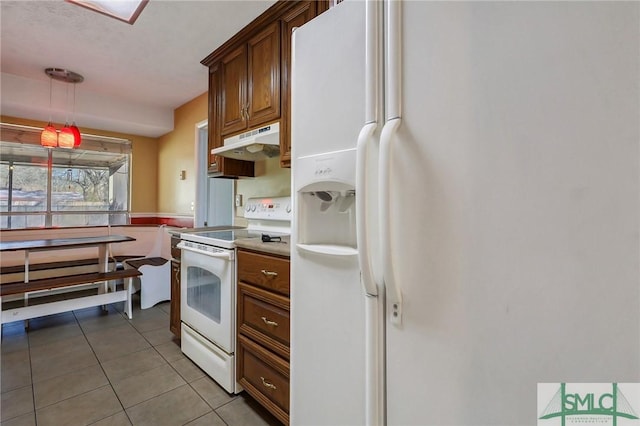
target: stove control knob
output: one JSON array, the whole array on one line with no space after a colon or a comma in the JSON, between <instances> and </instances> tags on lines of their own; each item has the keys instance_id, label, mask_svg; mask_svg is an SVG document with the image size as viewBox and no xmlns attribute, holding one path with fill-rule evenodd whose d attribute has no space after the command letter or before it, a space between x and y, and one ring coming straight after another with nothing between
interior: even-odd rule
<instances>
[{"instance_id":1,"label":"stove control knob","mask_svg":"<svg viewBox=\"0 0 640 426\"><path fill-rule=\"evenodd\" d=\"M286 212L289 213L291 213L291 205L289 204L287 204L286 208Z\"/></svg>"},{"instance_id":2,"label":"stove control knob","mask_svg":"<svg viewBox=\"0 0 640 426\"><path fill-rule=\"evenodd\" d=\"M250 211L251 205L252 204L247 204L245 207L245 211L248 212Z\"/></svg>"},{"instance_id":3,"label":"stove control knob","mask_svg":"<svg viewBox=\"0 0 640 426\"><path fill-rule=\"evenodd\" d=\"M254 212L256 211L256 206L255 204L251 206L251 211Z\"/></svg>"}]
</instances>

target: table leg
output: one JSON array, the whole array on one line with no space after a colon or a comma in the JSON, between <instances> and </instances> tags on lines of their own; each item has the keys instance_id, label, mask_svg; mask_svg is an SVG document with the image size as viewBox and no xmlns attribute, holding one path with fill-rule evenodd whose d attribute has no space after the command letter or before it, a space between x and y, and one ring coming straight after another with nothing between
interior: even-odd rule
<instances>
[{"instance_id":1,"label":"table leg","mask_svg":"<svg viewBox=\"0 0 640 426\"><path fill-rule=\"evenodd\" d=\"M25 250L25 259L24 264L25 262L24 282L27 283L29 282L29 250Z\"/></svg>"},{"instance_id":2,"label":"table leg","mask_svg":"<svg viewBox=\"0 0 640 426\"><path fill-rule=\"evenodd\" d=\"M108 257L107 244L100 244L98 247L99 254L98 252L99 265L98 267L100 272L108 272ZM99 289L98 293L103 294L108 292L108 281L105 281ZM104 312L108 311L108 307L106 305L102 305L102 309Z\"/></svg>"},{"instance_id":3,"label":"table leg","mask_svg":"<svg viewBox=\"0 0 640 426\"><path fill-rule=\"evenodd\" d=\"M98 246L99 252L99 270L102 272L108 272L108 266L109 262L108 255L107 244L101 244Z\"/></svg>"},{"instance_id":4,"label":"table leg","mask_svg":"<svg viewBox=\"0 0 640 426\"><path fill-rule=\"evenodd\" d=\"M129 319L132 319L132 282L133 278L126 278L124 281L124 285L127 296L126 299L124 309Z\"/></svg>"},{"instance_id":5,"label":"table leg","mask_svg":"<svg viewBox=\"0 0 640 426\"><path fill-rule=\"evenodd\" d=\"M24 268L25 266L24 277L24 282L27 283L29 282L29 269L30 263L29 254L29 250L25 250L25 259L24 264L25 262ZM24 307L28 306L28 293L24 293L23 297L24 301ZM29 330L29 320L24 320L24 326L25 330Z\"/></svg>"}]
</instances>

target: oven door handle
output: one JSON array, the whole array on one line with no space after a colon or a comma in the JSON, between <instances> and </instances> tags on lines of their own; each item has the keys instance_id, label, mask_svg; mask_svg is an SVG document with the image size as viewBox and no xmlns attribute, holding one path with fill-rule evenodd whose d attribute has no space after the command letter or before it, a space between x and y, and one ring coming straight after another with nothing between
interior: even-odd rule
<instances>
[{"instance_id":1,"label":"oven door handle","mask_svg":"<svg viewBox=\"0 0 640 426\"><path fill-rule=\"evenodd\" d=\"M234 260L234 251L213 252L202 250L192 247L186 247L182 242L177 245L179 249L196 253L204 255L211 257L220 258L228 260Z\"/></svg>"}]
</instances>

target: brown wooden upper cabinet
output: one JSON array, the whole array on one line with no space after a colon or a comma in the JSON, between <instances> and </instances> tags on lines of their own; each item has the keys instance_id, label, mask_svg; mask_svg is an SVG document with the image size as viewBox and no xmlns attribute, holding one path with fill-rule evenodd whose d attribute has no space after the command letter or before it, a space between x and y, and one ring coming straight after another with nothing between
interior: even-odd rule
<instances>
[{"instance_id":1,"label":"brown wooden upper cabinet","mask_svg":"<svg viewBox=\"0 0 640 426\"><path fill-rule=\"evenodd\" d=\"M291 113L290 100L291 78L291 43L293 30L340 1L322 0L302 1L280 0L202 61L204 65L210 68L209 107L209 149L222 146L225 138L275 121L280 120L280 162L282 167L291 167L291 140L290 129ZM254 176L254 163L211 155L209 171L223 177Z\"/></svg>"},{"instance_id":2,"label":"brown wooden upper cabinet","mask_svg":"<svg viewBox=\"0 0 640 426\"><path fill-rule=\"evenodd\" d=\"M211 150L222 146L223 142L221 134L220 118L221 84L221 67L219 62L209 67L209 110L208 143L209 161L208 170L209 174L219 177L235 178L240 176L251 177L255 176L255 170L254 163L233 159L223 157L211 154Z\"/></svg>"},{"instance_id":3,"label":"brown wooden upper cabinet","mask_svg":"<svg viewBox=\"0 0 640 426\"><path fill-rule=\"evenodd\" d=\"M276 21L267 26L253 37L245 44L241 45L222 58L220 67L222 84L221 91L221 133L222 137L280 119L280 22Z\"/></svg>"}]
</instances>

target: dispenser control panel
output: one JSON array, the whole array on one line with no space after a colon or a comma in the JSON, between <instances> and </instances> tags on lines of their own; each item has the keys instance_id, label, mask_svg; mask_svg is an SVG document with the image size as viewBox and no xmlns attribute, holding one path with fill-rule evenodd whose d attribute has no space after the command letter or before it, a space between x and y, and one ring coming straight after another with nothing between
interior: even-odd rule
<instances>
[{"instance_id":1,"label":"dispenser control panel","mask_svg":"<svg viewBox=\"0 0 640 426\"><path fill-rule=\"evenodd\" d=\"M265 198L249 198L244 209L245 219L261 219L274 220L291 221L292 211L291 197L267 197Z\"/></svg>"}]
</instances>

